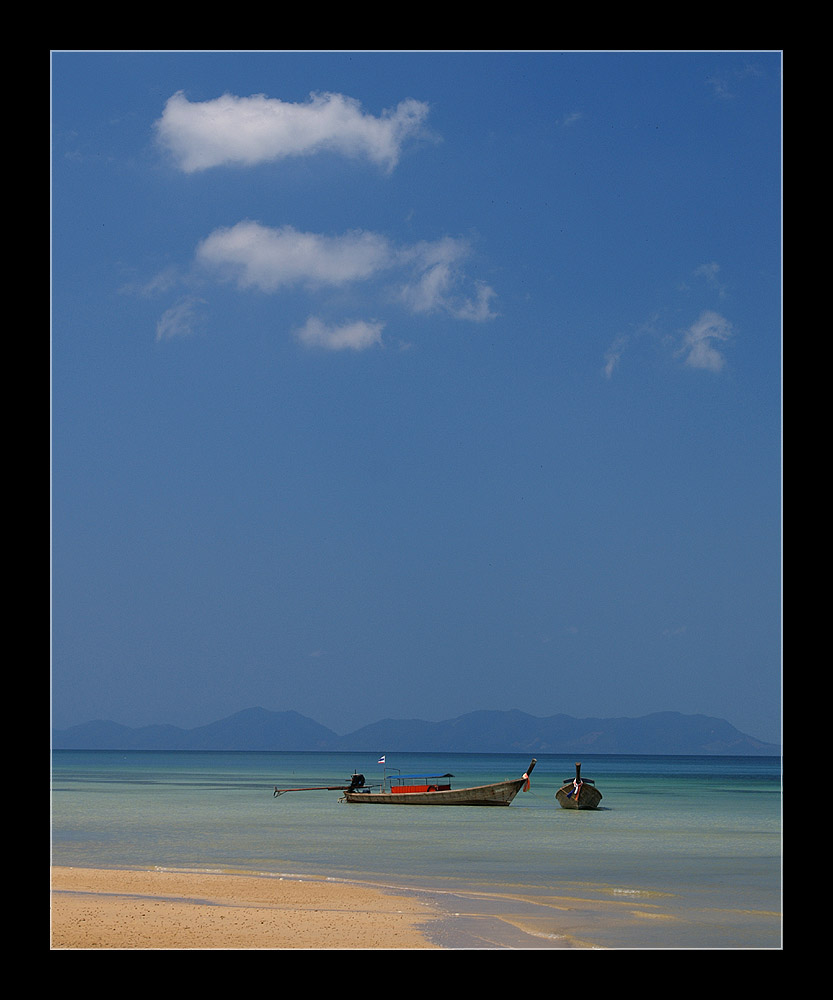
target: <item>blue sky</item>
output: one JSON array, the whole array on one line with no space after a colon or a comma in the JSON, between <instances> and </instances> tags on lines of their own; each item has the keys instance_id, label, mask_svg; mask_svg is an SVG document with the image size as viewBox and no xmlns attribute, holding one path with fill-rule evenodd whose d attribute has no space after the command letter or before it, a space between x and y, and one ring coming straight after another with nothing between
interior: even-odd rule
<instances>
[{"instance_id":1,"label":"blue sky","mask_svg":"<svg viewBox=\"0 0 833 1000\"><path fill-rule=\"evenodd\" d=\"M134 726L157 722L192 727L252 706L300 712L344 734L379 718L447 719L472 710L516 708L537 716L618 717L668 710L717 716L764 740L780 740L781 648L781 55L776 52L385 52L57 52L52 54L52 714L58 729L101 717Z\"/></svg>"}]
</instances>

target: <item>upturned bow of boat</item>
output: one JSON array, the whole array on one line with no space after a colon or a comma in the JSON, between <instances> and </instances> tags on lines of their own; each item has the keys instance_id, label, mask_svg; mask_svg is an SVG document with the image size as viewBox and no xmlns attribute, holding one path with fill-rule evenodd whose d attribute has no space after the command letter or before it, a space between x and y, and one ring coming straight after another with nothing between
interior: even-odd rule
<instances>
[{"instance_id":1,"label":"upturned bow of boat","mask_svg":"<svg viewBox=\"0 0 833 1000\"><path fill-rule=\"evenodd\" d=\"M575 778L564 779L564 783L556 794L556 799L562 808L567 809L589 810L597 808L603 796L600 791L596 788L593 780L581 777L581 762L575 762L576 772Z\"/></svg>"}]
</instances>

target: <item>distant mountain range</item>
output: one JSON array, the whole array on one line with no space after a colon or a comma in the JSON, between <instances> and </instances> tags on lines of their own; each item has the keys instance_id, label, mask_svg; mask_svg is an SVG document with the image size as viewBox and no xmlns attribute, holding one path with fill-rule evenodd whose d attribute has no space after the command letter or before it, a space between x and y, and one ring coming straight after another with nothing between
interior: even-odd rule
<instances>
[{"instance_id":1,"label":"distant mountain range","mask_svg":"<svg viewBox=\"0 0 833 1000\"><path fill-rule=\"evenodd\" d=\"M381 753L407 752L502 753L708 755L780 755L780 747L745 735L723 719L671 712L655 713L637 718L577 719L563 714L540 718L515 710L473 712L442 722L385 719L343 736L294 711L277 712L252 707L207 725L188 730L164 724L132 728L108 721L95 721L53 732L53 749L130 750L338 751Z\"/></svg>"}]
</instances>

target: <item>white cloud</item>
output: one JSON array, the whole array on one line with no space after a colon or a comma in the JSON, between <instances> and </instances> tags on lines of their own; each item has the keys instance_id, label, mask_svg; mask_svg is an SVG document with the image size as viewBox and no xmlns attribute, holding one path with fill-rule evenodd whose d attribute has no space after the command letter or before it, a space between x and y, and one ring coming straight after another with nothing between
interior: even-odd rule
<instances>
[{"instance_id":1,"label":"white cloud","mask_svg":"<svg viewBox=\"0 0 833 1000\"><path fill-rule=\"evenodd\" d=\"M713 285L717 285L717 277L721 268L717 262L712 261L701 265L695 269L694 274L705 278L707 282Z\"/></svg>"},{"instance_id":2,"label":"white cloud","mask_svg":"<svg viewBox=\"0 0 833 1000\"><path fill-rule=\"evenodd\" d=\"M253 288L272 293L282 287L303 284L309 286L337 286L370 278L392 265L393 253L386 239L374 233L358 231L334 237L299 231L290 226L273 229L251 221L243 221L232 227L216 230L198 245L196 257L198 262L214 271L223 278L236 281L240 288Z\"/></svg>"},{"instance_id":3,"label":"white cloud","mask_svg":"<svg viewBox=\"0 0 833 1000\"><path fill-rule=\"evenodd\" d=\"M229 228L217 229L197 246L196 262L220 280L233 281L242 289L254 288L269 294L296 286L313 290L389 280L394 290L374 290L387 301L397 300L410 311L417 314L442 311L457 319L481 322L495 317L490 305L496 293L484 282L475 282L471 294L465 291L467 277L463 267L472 250L466 241L448 238L397 248L385 237L374 232L356 231L334 236L299 231L290 226L271 228L254 221L243 221ZM335 339L363 338L354 325L348 324ZM316 326L302 340L306 343L331 338ZM366 330L376 329L373 324L366 324Z\"/></svg>"},{"instance_id":4,"label":"white cloud","mask_svg":"<svg viewBox=\"0 0 833 1000\"><path fill-rule=\"evenodd\" d=\"M493 318L495 314L490 310L490 303L495 294L489 286L482 282L475 282L475 295L473 299L457 292L457 288L465 279L462 266L471 251L467 241L448 237L432 242L425 241L400 251L401 260L410 270L409 279L400 287L400 298L412 313L446 312L456 318L479 322Z\"/></svg>"},{"instance_id":5,"label":"white cloud","mask_svg":"<svg viewBox=\"0 0 833 1000\"><path fill-rule=\"evenodd\" d=\"M465 240L450 237L398 247L380 233L358 230L337 235L303 232L289 225L273 228L248 220L213 231L195 249L196 270L189 278L233 282L238 288L272 294L295 288L320 295L330 288L342 297L349 285L354 310L356 297L363 294L367 307L399 305L416 314L443 313L457 319L480 322L493 318L492 303L496 293L483 281L472 281L465 271L471 248ZM260 95L241 97L228 94L213 100L193 103L180 91L169 99L156 126L157 139L181 170L190 173L222 165L243 166L326 151L365 159L390 171L396 165L407 139L424 134L429 105L409 99L377 116L366 113L357 100L335 93L312 94L307 102L294 104ZM301 343L333 350L361 350L381 343L382 322L359 319L328 325L313 315L296 334ZM183 300L166 313L157 326L157 339L164 339L193 329L195 300Z\"/></svg>"},{"instance_id":6,"label":"white cloud","mask_svg":"<svg viewBox=\"0 0 833 1000\"><path fill-rule=\"evenodd\" d=\"M157 341L193 334L197 320L197 306L204 304L203 300L191 296L187 296L176 303L166 311L157 324L156 337Z\"/></svg>"},{"instance_id":7,"label":"white cloud","mask_svg":"<svg viewBox=\"0 0 833 1000\"><path fill-rule=\"evenodd\" d=\"M329 350L363 350L381 344L381 334L384 324L376 322L352 321L337 325L327 325L316 317L310 317L302 328L295 333L301 343L311 347L319 347Z\"/></svg>"},{"instance_id":8,"label":"white cloud","mask_svg":"<svg viewBox=\"0 0 833 1000\"><path fill-rule=\"evenodd\" d=\"M720 297L724 297L726 293L725 288L719 279L720 265L716 262L709 262L698 267L694 272L695 276L703 278L711 287L717 290Z\"/></svg>"},{"instance_id":9,"label":"white cloud","mask_svg":"<svg viewBox=\"0 0 833 1000\"><path fill-rule=\"evenodd\" d=\"M724 342L732 336L732 325L723 317L712 311L704 311L695 323L684 332L681 353L686 353L686 364L692 367L718 372L725 366L725 359L715 345Z\"/></svg>"},{"instance_id":10,"label":"white cloud","mask_svg":"<svg viewBox=\"0 0 833 1000\"><path fill-rule=\"evenodd\" d=\"M607 379L612 378L613 373L620 361L628 342L628 337L623 335L616 338L605 354L605 360L604 373Z\"/></svg>"},{"instance_id":11,"label":"white cloud","mask_svg":"<svg viewBox=\"0 0 833 1000\"><path fill-rule=\"evenodd\" d=\"M438 309L446 299L452 283L452 276L453 272L451 263L437 263L416 270L412 279L401 286L401 299L412 313L427 313Z\"/></svg>"},{"instance_id":12,"label":"white cloud","mask_svg":"<svg viewBox=\"0 0 833 1000\"><path fill-rule=\"evenodd\" d=\"M630 351L646 341L674 358L683 358L688 367L719 373L727 364L721 346L730 340L734 333L732 325L725 317L712 310L703 310L697 319L688 328L671 333L663 330L662 316L657 314L628 334L621 334L615 338L605 353L603 375L610 380L621 362L626 351ZM707 264L697 269L697 274L709 280L716 279L719 269L718 264Z\"/></svg>"},{"instance_id":13,"label":"white cloud","mask_svg":"<svg viewBox=\"0 0 833 1000\"><path fill-rule=\"evenodd\" d=\"M309 155L325 151L336 152L349 157L364 157L388 170L396 166L405 140L420 132L428 113L428 104L408 99L377 117L364 113L356 100L334 93L312 94L308 102L294 104L260 95L239 97L227 94L213 100L192 103L179 91L167 101L162 117L156 123L157 139L173 156L179 168L188 173L225 165L248 166L292 156Z\"/></svg>"},{"instance_id":14,"label":"white cloud","mask_svg":"<svg viewBox=\"0 0 833 1000\"><path fill-rule=\"evenodd\" d=\"M493 289L484 282L478 280L475 284L475 299L465 299L454 305L450 303L448 307L455 318L480 322L494 318L497 314L493 312L490 305L491 301L496 295Z\"/></svg>"},{"instance_id":15,"label":"white cloud","mask_svg":"<svg viewBox=\"0 0 833 1000\"><path fill-rule=\"evenodd\" d=\"M434 242L422 242L401 251L402 262L411 268L411 275L401 288L401 299L413 313L426 313L445 308L453 312L457 307L451 306L451 294L458 277L460 265L470 251L465 241L448 237Z\"/></svg>"}]
</instances>

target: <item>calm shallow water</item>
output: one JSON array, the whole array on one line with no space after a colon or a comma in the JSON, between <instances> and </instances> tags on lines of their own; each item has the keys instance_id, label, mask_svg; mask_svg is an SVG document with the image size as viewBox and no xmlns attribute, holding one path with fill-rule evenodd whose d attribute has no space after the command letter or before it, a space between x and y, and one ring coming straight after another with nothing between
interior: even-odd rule
<instances>
[{"instance_id":1,"label":"calm shallow water","mask_svg":"<svg viewBox=\"0 0 833 1000\"><path fill-rule=\"evenodd\" d=\"M605 947L774 948L781 944L781 779L779 758L711 757L584 756L581 775L594 779L605 798L596 812L562 811L555 802L555 791L574 771L574 762L561 756L541 755L529 789L508 808L358 807L339 802L339 792L299 792L273 797L272 788L343 783L355 768L375 782L383 773L375 758L363 754L55 751L53 755L53 864L75 866L225 870L357 880L432 893L451 917L431 930L436 939L450 947ZM406 773L453 773L455 787L521 776L529 764L528 755L388 755L388 764Z\"/></svg>"}]
</instances>

